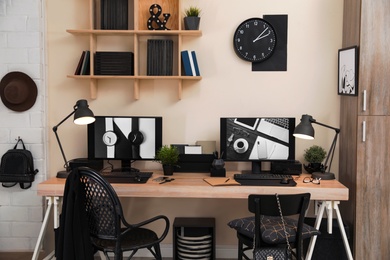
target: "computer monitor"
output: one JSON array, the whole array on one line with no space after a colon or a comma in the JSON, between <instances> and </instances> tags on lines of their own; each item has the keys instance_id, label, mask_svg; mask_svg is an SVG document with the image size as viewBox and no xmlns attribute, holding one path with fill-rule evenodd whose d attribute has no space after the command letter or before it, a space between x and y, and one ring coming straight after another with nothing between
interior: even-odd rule
<instances>
[{"instance_id":1,"label":"computer monitor","mask_svg":"<svg viewBox=\"0 0 390 260\"><path fill-rule=\"evenodd\" d=\"M267 117L230 117L230 118L220 118L220 146L221 158L227 161L244 161L252 162L252 172L257 172L261 171L261 162L268 161L278 161L295 160L295 138L293 134L295 127L295 118Z\"/></svg>"},{"instance_id":2,"label":"computer monitor","mask_svg":"<svg viewBox=\"0 0 390 260\"><path fill-rule=\"evenodd\" d=\"M162 145L162 117L150 117L128 116L95 116L96 121L88 126L88 159L117 160L121 160L121 171L132 170L131 165L132 161L141 160L154 160L157 151Z\"/></svg>"}]
</instances>

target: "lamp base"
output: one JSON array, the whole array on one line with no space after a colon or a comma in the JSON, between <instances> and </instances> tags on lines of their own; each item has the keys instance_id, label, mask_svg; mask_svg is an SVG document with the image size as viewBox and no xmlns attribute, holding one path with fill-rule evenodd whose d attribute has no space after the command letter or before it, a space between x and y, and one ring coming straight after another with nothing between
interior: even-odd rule
<instances>
[{"instance_id":1,"label":"lamp base","mask_svg":"<svg viewBox=\"0 0 390 260\"><path fill-rule=\"evenodd\" d=\"M321 178L321 180L331 180L335 179L335 177L334 173L328 172L313 172L312 174L312 178L319 178L317 179Z\"/></svg>"},{"instance_id":2,"label":"lamp base","mask_svg":"<svg viewBox=\"0 0 390 260\"><path fill-rule=\"evenodd\" d=\"M70 173L70 171L63 170L65 171L58 171L56 177L57 178L64 178L66 179Z\"/></svg>"}]
</instances>

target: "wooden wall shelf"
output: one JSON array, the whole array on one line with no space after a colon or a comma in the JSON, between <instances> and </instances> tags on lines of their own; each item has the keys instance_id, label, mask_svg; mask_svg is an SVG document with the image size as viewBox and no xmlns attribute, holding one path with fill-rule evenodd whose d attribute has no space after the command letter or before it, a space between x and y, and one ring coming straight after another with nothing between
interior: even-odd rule
<instances>
[{"instance_id":1,"label":"wooden wall shelf","mask_svg":"<svg viewBox=\"0 0 390 260\"><path fill-rule=\"evenodd\" d=\"M90 75L69 75L66 77L78 80L90 80L90 95L91 99L96 99L98 90L98 80L106 80L125 79L134 81L134 99L139 100L140 81L147 80L178 80L178 99L182 99L182 85L183 81L192 80L198 81L203 78L200 76L183 76L181 60L182 40L183 37L202 37L202 31L198 30L181 30L182 18L182 13L180 0L162 0L158 3L162 8L164 13L170 13L171 15L166 26L171 30L147 30L146 22L150 14L148 9L156 0L137 0L129 1L129 10L133 10L132 16L129 13L129 30L102 30L95 26L95 0L89 0L89 28L83 29L68 29L67 32L77 37L82 36L89 38L90 64ZM94 75L94 53L97 51L110 51L109 47L102 48L99 43L100 37L104 37L104 41L107 42L107 37L127 37L126 42L132 41L132 47L124 46L120 46L121 49L125 49L134 53L134 75L128 76L98 75ZM145 52L146 48L147 37L154 39L159 36L165 38L172 38L174 41L174 67L172 76L148 76L144 67L146 56ZM123 43L117 41L113 43L116 48Z\"/></svg>"}]
</instances>

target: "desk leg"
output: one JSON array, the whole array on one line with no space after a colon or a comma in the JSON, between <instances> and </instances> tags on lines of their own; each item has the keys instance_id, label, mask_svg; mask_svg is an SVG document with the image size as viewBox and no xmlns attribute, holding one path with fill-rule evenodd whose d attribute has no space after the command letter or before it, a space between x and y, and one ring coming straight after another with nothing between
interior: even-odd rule
<instances>
[{"instance_id":1,"label":"desk leg","mask_svg":"<svg viewBox=\"0 0 390 260\"><path fill-rule=\"evenodd\" d=\"M47 207L42 225L40 231L36 245L34 251L32 258L32 260L34 260L38 259L39 251L40 246L41 246L48 222L49 218L49 216L52 206L54 198L52 197L46 197L47 203Z\"/></svg>"},{"instance_id":2,"label":"desk leg","mask_svg":"<svg viewBox=\"0 0 390 260\"><path fill-rule=\"evenodd\" d=\"M325 208L326 208L328 216L327 229L330 234L332 233L332 227L333 209L334 209L336 213L339 226L341 232L344 245L349 260L353 260L352 254L350 248L348 240L346 235L344 226L340 212L338 207L339 201L323 201L319 210L315 224L315 228L319 230L322 219ZM314 249L317 237L318 236L313 236L310 241L308 251L306 256L306 260L310 260L312 256Z\"/></svg>"},{"instance_id":3,"label":"desk leg","mask_svg":"<svg viewBox=\"0 0 390 260\"><path fill-rule=\"evenodd\" d=\"M318 230L320 226L322 219L324 211L326 204L324 200L321 204L315 223L315 225L314 227ZM317 235L312 237L311 237L308 249L305 260L311 260L311 259L314 249L317 237Z\"/></svg>"},{"instance_id":4,"label":"desk leg","mask_svg":"<svg viewBox=\"0 0 390 260\"><path fill-rule=\"evenodd\" d=\"M338 205L341 202L337 201L334 201L333 203L333 207L336 213L338 222L343 240L345 249L349 260L353 260L353 258L346 233L345 230L341 215Z\"/></svg>"}]
</instances>

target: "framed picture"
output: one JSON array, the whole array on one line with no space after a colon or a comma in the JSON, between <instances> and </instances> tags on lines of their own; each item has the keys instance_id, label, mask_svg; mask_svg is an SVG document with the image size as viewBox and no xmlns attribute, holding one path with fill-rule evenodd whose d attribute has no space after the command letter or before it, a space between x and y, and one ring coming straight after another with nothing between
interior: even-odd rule
<instances>
[{"instance_id":1,"label":"framed picture","mask_svg":"<svg viewBox=\"0 0 390 260\"><path fill-rule=\"evenodd\" d=\"M354 46L346 48L340 49L338 53L338 95L346 95L357 96L358 92L358 50L357 46Z\"/></svg>"}]
</instances>

